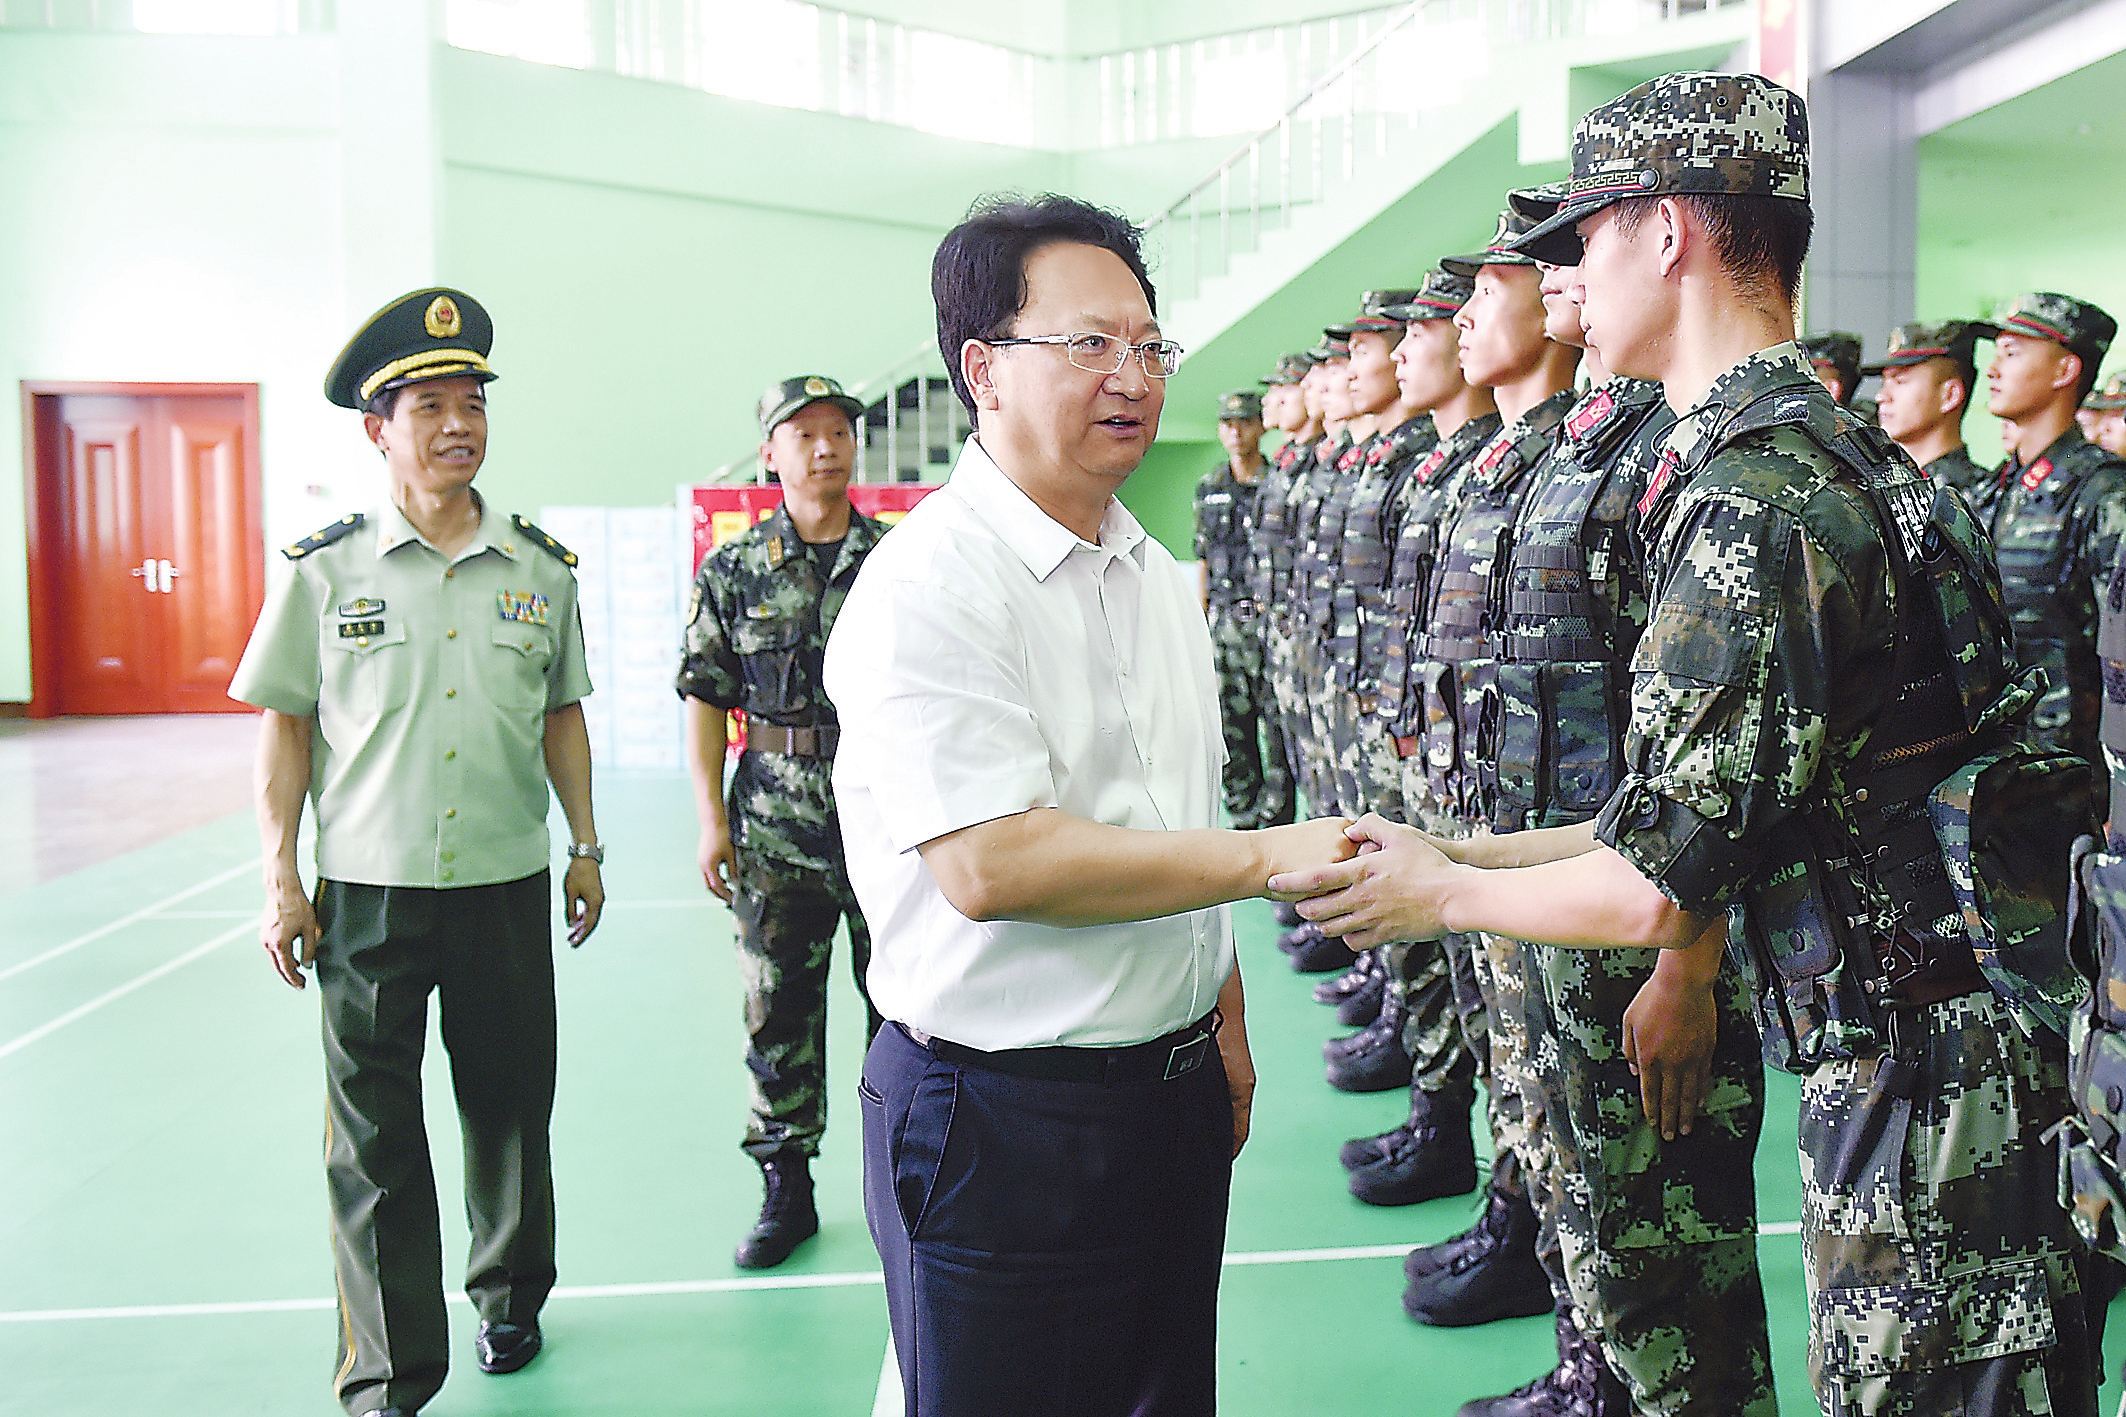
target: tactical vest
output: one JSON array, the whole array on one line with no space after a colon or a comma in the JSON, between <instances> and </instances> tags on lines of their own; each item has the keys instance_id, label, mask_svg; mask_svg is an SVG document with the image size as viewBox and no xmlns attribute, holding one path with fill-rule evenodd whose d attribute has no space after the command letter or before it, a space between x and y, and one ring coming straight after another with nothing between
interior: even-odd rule
<instances>
[{"instance_id":1,"label":"tactical vest","mask_svg":"<svg viewBox=\"0 0 2126 1417\"><path fill-rule=\"evenodd\" d=\"M1282 495L1272 500L1264 497L1259 525L1271 555L1265 571L1263 593L1259 598L1275 624L1282 629L1289 602L1291 580L1299 549L1298 519L1301 511L1301 501L1311 473L1313 458L1311 445L1289 445L1279 453L1284 479Z\"/></svg>"},{"instance_id":2,"label":"tactical vest","mask_svg":"<svg viewBox=\"0 0 2126 1417\"><path fill-rule=\"evenodd\" d=\"M1288 574L1290 553L1287 502L1292 486L1292 470L1301 458L1301 448L1287 443L1271 461L1256 491L1256 513L1250 551L1250 596L1265 612L1273 606L1280 558Z\"/></svg>"},{"instance_id":3,"label":"tactical vest","mask_svg":"<svg viewBox=\"0 0 2126 1417\"><path fill-rule=\"evenodd\" d=\"M1319 550L1318 538L1325 505L1334 488L1335 465L1349 445L1348 436L1339 434L1337 438L1319 441L1304 477L1296 484L1291 504L1290 527L1294 550L1292 566L1282 604L1288 632L1296 638L1307 635L1308 610Z\"/></svg>"},{"instance_id":4,"label":"tactical vest","mask_svg":"<svg viewBox=\"0 0 2126 1417\"><path fill-rule=\"evenodd\" d=\"M1744 411L1724 433L1723 445L1757 433L1801 460L1828 452L1872 506L1897 587L1894 688L1854 762L1826 753L1809 801L1773 833L1763 865L1744 890L1745 943L1768 1064L1796 1071L1881 1048L1878 1082L1892 1097L1910 1097L1917 1081L1915 1007L1993 987L2027 1028L2057 1010L2067 849L2082 827L2074 806L2088 791L2068 780L2080 765L2070 754L2013 743L2015 726L2035 701L2044 679L2013 664L2010 625L1985 536L1958 493L1933 487L1878 430L1817 398L1773 396ZM1621 793L1603 813L1645 810L1641 790ZM1805 529L1818 502L1797 492L1798 514Z\"/></svg>"},{"instance_id":5,"label":"tactical vest","mask_svg":"<svg viewBox=\"0 0 2126 1417\"><path fill-rule=\"evenodd\" d=\"M1499 415L1492 413L1469 421L1434 446L1414 467L1404 483L1401 495L1389 503L1395 534L1386 589L1380 687L1376 713L1403 750L1414 748L1422 721L1423 696L1414 678L1422 636L1421 608L1433 578L1441 521L1458 497L1467 460L1499 430Z\"/></svg>"},{"instance_id":6,"label":"tactical vest","mask_svg":"<svg viewBox=\"0 0 2126 1417\"><path fill-rule=\"evenodd\" d=\"M1604 598L1612 568L1638 565L1626 524L1653 441L1675 422L1658 383L1619 379L1591 391L1564 419L1562 437L1523 506L1499 584L1504 592L1489 650L1496 661L1494 687L1484 706L1485 732L1497 751L1477 766L1493 804L1492 825L1501 832L1574 823L1591 817L1614 791L1623 771L1622 741L1630 710L1630 659L1642 626ZM1643 567L1626 577L1632 595L1640 595Z\"/></svg>"},{"instance_id":7,"label":"tactical vest","mask_svg":"<svg viewBox=\"0 0 2126 1417\"><path fill-rule=\"evenodd\" d=\"M1511 430L1502 430L1469 465L1459 510L1443 520L1436 568L1421 621L1428 628L1419 645L1417 677L1422 693L1423 737L1427 784L1435 805L1466 823L1489 822L1491 814L1474 764L1491 755L1491 745L1481 740L1481 704L1494 683L1488 645L1494 628L1494 576L1510 561L1512 529L1538 463L1551 447L1554 434L1575 398L1569 389L1550 396L1528 411Z\"/></svg>"},{"instance_id":8,"label":"tactical vest","mask_svg":"<svg viewBox=\"0 0 2126 1417\"><path fill-rule=\"evenodd\" d=\"M1331 484L1323 500L1317 520L1310 579L1307 590L1306 629L1329 649L1334 625L1334 603L1343 568L1343 540L1352 501L1364 465L1375 439L1371 438L1347 446L1335 460Z\"/></svg>"},{"instance_id":9,"label":"tactical vest","mask_svg":"<svg viewBox=\"0 0 2126 1417\"><path fill-rule=\"evenodd\" d=\"M1392 564L1390 508L1421 458L1439 443L1437 432L1429 416L1419 415L1372 442L1346 512L1342 545L1342 572L1335 594L1330 653L1346 687L1359 695L1361 714L1376 711L1382 668L1381 650L1388 616L1387 585Z\"/></svg>"},{"instance_id":10,"label":"tactical vest","mask_svg":"<svg viewBox=\"0 0 2126 1417\"><path fill-rule=\"evenodd\" d=\"M1251 551L1260 481L1252 485L1240 482L1226 466L1212 473L1197 494L1197 531L1202 548L1208 598L1214 607L1232 608L1253 602Z\"/></svg>"},{"instance_id":11,"label":"tactical vest","mask_svg":"<svg viewBox=\"0 0 2126 1417\"><path fill-rule=\"evenodd\" d=\"M2097 650L2103 698L2099 734L2108 765L2110 842L2113 854L2126 853L2126 538L2122 540L2099 612Z\"/></svg>"}]
</instances>

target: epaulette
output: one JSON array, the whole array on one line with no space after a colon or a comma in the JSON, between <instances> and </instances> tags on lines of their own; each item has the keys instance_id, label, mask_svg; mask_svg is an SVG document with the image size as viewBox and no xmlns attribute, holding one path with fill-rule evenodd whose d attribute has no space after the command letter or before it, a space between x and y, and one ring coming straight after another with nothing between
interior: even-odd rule
<instances>
[{"instance_id":1,"label":"epaulette","mask_svg":"<svg viewBox=\"0 0 2126 1417\"><path fill-rule=\"evenodd\" d=\"M283 549L282 554L291 561L298 560L339 540L360 527L365 522L365 513L351 513L338 521L319 530Z\"/></svg>"},{"instance_id":2,"label":"epaulette","mask_svg":"<svg viewBox=\"0 0 2126 1417\"><path fill-rule=\"evenodd\" d=\"M512 514L511 521L517 529L551 555L573 570L580 563L577 555L558 542L536 525L520 514Z\"/></svg>"}]
</instances>

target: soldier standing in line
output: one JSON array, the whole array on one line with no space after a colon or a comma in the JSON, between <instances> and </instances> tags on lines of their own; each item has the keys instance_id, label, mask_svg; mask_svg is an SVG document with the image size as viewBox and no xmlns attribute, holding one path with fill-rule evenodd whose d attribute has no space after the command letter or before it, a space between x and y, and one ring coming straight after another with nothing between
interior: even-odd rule
<instances>
[{"instance_id":1,"label":"soldier standing in line","mask_svg":"<svg viewBox=\"0 0 2126 1417\"><path fill-rule=\"evenodd\" d=\"M1273 691L1296 795L1314 791L1307 755L1305 701L1293 584L1304 536L1301 520L1307 509L1314 464L1326 430L1323 409L1323 350L1313 349L1298 355L1297 409L1287 404L1286 442L1279 455L1278 469L1286 484L1283 497L1264 507L1261 524L1271 553L1264 566L1266 619L1272 649L1270 659ZM1297 921L1279 938L1279 948L1287 953L1320 936L1309 922Z\"/></svg>"},{"instance_id":2,"label":"soldier standing in line","mask_svg":"<svg viewBox=\"0 0 2126 1417\"><path fill-rule=\"evenodd\" d=\"M706 887L732 908L743 985L751 1111L742 1147L762 1168L765 1194L760 1217L733 1254L740 1268L772 1268L819 1229L810 1170L825 1128L826 1007L832 939L846 920L852 973L868 1011L868 1039L880 1027L865 984L871 938L850 884L830 775L840 726L820 680L825 643L857 572L886 527L854 510L847 495L861 405L830 378L805 375L772 385L759 400L760 458L781 483L784 500L772 515L710 553L697 572L676 686L685 706L687 755L700 827L698 862ZM726 788L727 714L734 708L746 713L744 751Z\"/></svg>"},{"instance_id":3,"label":"soldier standing in line","mask_svg":"<svg viewBox=\"0 0 2126 1417\"><path fill-rule=\"evenodd\" d=\"M1288 582L1292 551L1288 529L1290 504L1295 477L1304 472L1318 426L1301 383L1314 365L1306 354L1284 354L1264 382L1264 413L1267 424L1283 434L1283 442L1271 459L1257 494L1257 521L1251 555L1251 574L1260 630L1265 644L1266 698L1263 707L1265 722L1275 728L1288 797L1297 800L1297 746L1285 734L1288 717L1284 706L1295 674L1292 641L1282 627L1283 586ZM1291 904L1278 901L1273 912L1284 931L1295 931L1304 924Z\"/></svg>"},{"instance_id":4,"label":"soldier standing in line","mask_svg":"<svg viewBox=\"0 0 2126 1417\"><path fill-rule=\"evenodd\" d=\"M1990 759L2033 696L2035 675L2016 671L1978 528L1882 438L1825 397L1792 339L1792 302L1808 240L1806 115L1799 98L1754 75L1672 74L1643 84L1580 121L1566 201L1522 243L1535 256L1579 268L1572 286L1590 342L1617 371L1659 380L1679 419L1635 508L1647 556L1650 615L1636 655L1623 780L1594 822L1451 842L1368 818L1350 833L1381 848L1342 866L1272 878L1272 888L1357 944L1477 928L1565 947L1695 949L1735 905L1768 1059L1803 1073L1800 1131L1812 1378L1828 1417L1892 1414L2094 1413L2095 1383L2080 1273L2087 1253L2055 1204L2056 1164L2043 1136L2068 1108L2062 1041L2031 1021L2034 982L2001 965L1987 917L1966 917L1946 871L1956 830L1939 837L1927 802L1938 785ZM2057 834L2022 813L1988 844Z\"/></svg>"},{"instance_id":5,"label":"soldier standing in line","mask_svg":"<svg viewBox=\"0 0 2126 1417\"><path fill-rule=\"evenodd\" d=\"M1989 412L2015 423L1989 519L2021 664L2042 666L2051 681L2031 723L2043 740L2069 747L2102 771L2097 739L2101 695L2095 645L2097 606L2126 521L2126 463L2083 439L2074 411L2096 383L2096 373L2116 331L2115 321L2097 306L2049 291L2024 295L2002 316L1987 374Z\"/></svg>"},{"instance_id":6,"label":"soldier standing in line","mask_svg":"<svg viewBox=\"0 0 2126 1417\"><path fill-rule=\"evenodd\" d=\"M1874 421L1878 410L1875 402L1856 398L1862 376L1862 341L1856 333L1833 331L1799 340L1799 346L1810 362L1813 373L1838 403L1851 409L1866 421Z\"/></svg>"},{"instance_id":7,"label":"soldier standing in line","mask_svg":"<svg viewBox=\"0 0 2126 1417\"><path fill-rule=\"evenodd\" d=\"M1979 508L1989 504L1998 486L1993 470L1974 463L1965 444L1961 427L1977 387L1976 343L1999 334L1999 327L1986 322L1954 320L1933 324L1903 325L1892 331L1884 364L1867 367L1863 372L1882 376L1877 423L1931 479L1956 486Z\"/></svg>"},{"instance_id":8,"label":"soldier standing in line","mask_svg":"<svg viewBox=\"0 0 2126 1417\"><path fill-rule=\"evenodd\" d=\"M264 710L256 781L268 900L261 941L282 979L299 990L311 965L320 984L327 1087L326 1159L340 1323L335 1395L350 1415L410 1417L442 1387L449 1366L440 1223L422 1110L421 1065L430 993L439 995L463 1142L466 1212L471 1238L465 1287L478 1313L477 1363L491 1375L523 1369L542 1349L539 1315L557 1277L549 1129L556 1082L556 1010L550 924L548 785L560 802L572 835L562 890L572 946L595 929L604 900L581 701L589 692L572 554L526 520L494 509L471 484L485 462L492 320L470 295L440 287L411 293L370 317L326 375L327 399L355 411L386 464L388 499L375 513L354 513L286 549L291 574L274 585L228 692ZM317 816L316 903L303 889L295 852L306 793Z\"/></svg>"},{"instance_id":9,"label":"soldier standing in line","mask_svg":"<svg viewBox=\"0 0 2126 1417\"><path fill-rule=\"evenodd\" d=\"M1204 605L1211 629L1226 751L1222 785L1226 810L1237 829L1252 830L1293 821L1292 786L1266 674L1265 649L1252 560L1266 467L1259 447L1265 430L1262 395L1250 390L1227 393L1220 398L1219 435L1228 457L1196 488L1194 548L1203 578Z\"/></svg>"},{"instance_id":10,"label":"soldier standing in line","mask_svg":"<svg viewBox=\"0 0 2126 1417\"><path fill-rule=\"evenodd\" d=\"M2112 374L2099 391L2093 392L2085 402L2085 407L2093 408L2097 415L2094 431L2088 435L2088 439L2115 456L2126 457L2126 372Z\"/></svg>"}]
</instances>

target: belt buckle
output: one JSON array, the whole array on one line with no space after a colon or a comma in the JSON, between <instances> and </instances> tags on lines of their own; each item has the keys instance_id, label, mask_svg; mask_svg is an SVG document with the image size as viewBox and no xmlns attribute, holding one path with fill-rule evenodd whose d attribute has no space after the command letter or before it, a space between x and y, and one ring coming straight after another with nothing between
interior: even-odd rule
<instances>
[{"instance_id":1,"label":"belt buckle","mask_svg":"<svg viewBox=\"0 0 2126 1417\"><path fill-rule=\"evenodd\" d=\"M1191 1073L1204 1063L1212 1036L1207 1032L1188 1042L1174 1047L1170 1052L1163 1080L1172 1081Z\"/></svg>"}]
</instances>

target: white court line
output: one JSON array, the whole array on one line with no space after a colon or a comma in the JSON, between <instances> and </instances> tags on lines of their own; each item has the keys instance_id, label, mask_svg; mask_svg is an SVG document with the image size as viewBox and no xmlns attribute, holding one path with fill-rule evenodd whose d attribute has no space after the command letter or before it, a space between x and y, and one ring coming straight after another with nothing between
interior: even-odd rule
<instances>
[{"instance_id":1,"label":"white court line","mask_svg":"<svg viewBox=\"0 0 2126 1417\"><path fill-rule=\"evenodd\" d=\"M246 923L223 933L183 954L173 958L0 1046L0 1060L10 1055L240 937L254 932L254 924Z\"/></svg>"},{"instance_id":2,"label":"white court line","mask_svg":"<svg viewBox=\"0 0 2126 1417\"><path fill-rule=\"evenodd\" d=\"M881 1271L866 1271L595 1285L557 1286L550 1297L558 1301L858 1287L883 1284ZM58 1309L0 1311L0 1323L20 1323L143 1318L196 1317L333 1310L337 1304L330 1298L298 1299ZM1229 1253L1223 1257L1227 1267L1312 1263L1396 1257L1416 1246L1407 1244ZM1799 1221L1761 1224L1759 1234L1793 1234L1799 1232ZM463 1293L451 1293L447 1301L462 1304L471 1302Z\"/></svg>"},{"instance_id":3,"label":"white court line","mask_svg":"<svg viewBox=\"0 0 2126 1417\"><path fill-rule=\"evenodd\" d=\"M168 911L162 912L155 917L160 920L239 919L254 919L259 917L260 912L257 908L248 910L234 910Z\"/></svg>"},{"instance_id":4,"label":"white court line","mask_svg":"<svg viewBox=\"0 0 2126 1417\"><path fill-rule=\"evenodd\" d=\"M190 898L256 868L261 859L254 855L249 860L174 894L67 941L27 960L0 970L0 982L102 938L120 929L161 912L180 901Z\"/></svg>"}]
</instances>

